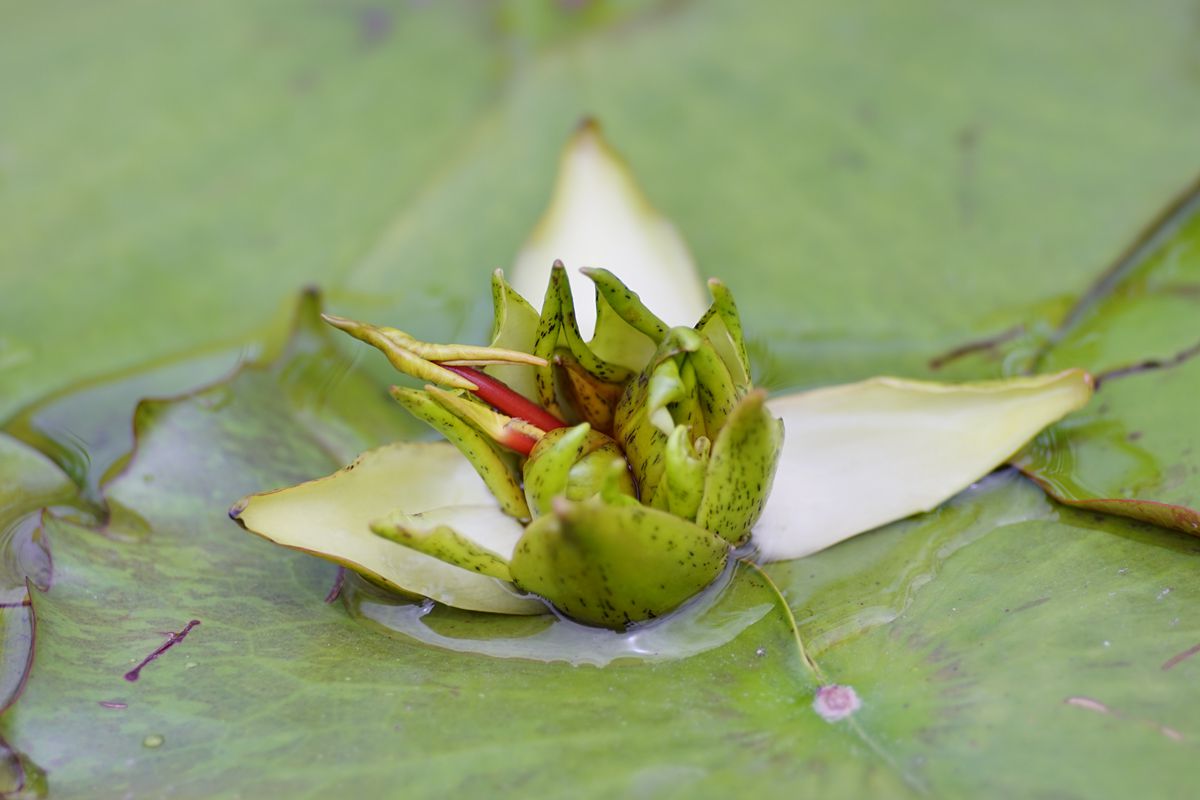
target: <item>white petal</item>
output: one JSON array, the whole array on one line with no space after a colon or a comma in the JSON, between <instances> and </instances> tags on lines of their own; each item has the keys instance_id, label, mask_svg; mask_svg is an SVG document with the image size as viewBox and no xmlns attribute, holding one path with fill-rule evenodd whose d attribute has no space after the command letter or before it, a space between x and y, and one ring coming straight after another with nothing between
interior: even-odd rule
<instances>
[{"instance_id":1,"label":"white petal","mask_svg":"<svg viewBox=\"0 0 1200 800\"><path fill-rule=\"evenodd\" d=\"M470 463L449 442L415 443L400 442L362 454L353 464L329 476L281 490L254 495L241 501L230 513L249 530L286 547L308 552L341 564L399 590L461 608L511 614L543 614L545 605L521 596L501 581L464 570L382 538L370 532L369 523L398 509L410 514L420 514L448 526L507 559L524 530L520 523L503 513Z\"/></svg>"},{"instance_id":2,"label":"white petal","mask_svg":"<svg viewBox=\"0 0 1200 800\"><path fill-rule=\"evenodd\" d=\"M594 121L582 124L564 149L552 202L517 258L510 275L513 287L537 306L544 295L553 261L562 259L569 272L579 326L585 339L590 338L595 325L594 284L577 270L582 267L608 268L640 296L644 303L669 325L693 325L709 305L688 249L674 226L648 203L623 160L610 148Z\"/></svg>"},{"instance_id":3,"label":"white petal","mask_svg":"<svg viewBox=\"0 0 1200 800\"><path fill-rule=\"evenodd\" d=\"M753 535L764 560L792 559L818 551L855 535L915 513L933 509L1005 461L1040 430L1086 403L1092 392L1092 379L1080 369L1057 374L973 384L949 385L892 378L881 378L776 398L767 406L785 421L785 440L774 488Z\"/></svg>"}]
</instances>

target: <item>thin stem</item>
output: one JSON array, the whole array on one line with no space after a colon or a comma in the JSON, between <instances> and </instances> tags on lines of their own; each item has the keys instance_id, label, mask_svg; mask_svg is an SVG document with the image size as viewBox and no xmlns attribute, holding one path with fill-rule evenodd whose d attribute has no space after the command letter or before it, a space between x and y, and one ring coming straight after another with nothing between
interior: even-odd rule
<instances>
[{"instance_id":1,"label":"thin stem","mask_svg":"<svg viewBox=\"0 0 1200 800\"><path fill-rule=\"evenodd\" d=\"M809 656L798 628L798 624L795 617L782 592L770 576L757 564L745 558L740 559L742 564L758 573L778 599L779 603L791 630L798 653L802 662L816 680L818 686L823 686L829 683L817 663Z\"/></svg>"}]
</instances>

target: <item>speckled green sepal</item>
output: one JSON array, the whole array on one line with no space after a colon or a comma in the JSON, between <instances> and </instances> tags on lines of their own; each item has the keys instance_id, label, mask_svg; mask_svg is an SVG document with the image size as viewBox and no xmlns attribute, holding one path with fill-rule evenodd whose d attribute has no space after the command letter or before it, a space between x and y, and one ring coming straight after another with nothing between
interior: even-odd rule
<instances>
[{"instance_id":1,"label":"speckled green sepal","mask_svg":"<svg viewBox=\"0 0 1200 800\"><path fill-rule=\"evenodd\" d=\"M496 270L493 274L491 286L494 316L490 347L532 353L540 318L538 311L507 282L501 270ZM538 397L534 376L534 367L521 364L509 365L492 365L485 367L485 372L501 381L528 399L536 402Z\"/></svg>"},{"instance_id":2,"label":"speckled green sepal","mask_svg":"<svg viewBox=\"0 0 1200 800\"><path fill-rule=\"evenodd\" d=\"M704 493L696 517L697 524L736 545L745 540L761 513L771 489L783 442L783 429L781 421L773 417L765 406L766 393L760 389L747 395L735 408L714 442L705 481ZM799 491L804 487L792 487Z\"/></svg>"},{"instance_id":3,"label":"speckled green sepal","mask_svg":"<svg viewBox=\"0 0 1200 800\"><path fill-rule=\"evenodd\" d=\"M674 514L689 520L695 520L703 496L708 462L709 439L701 436L694 447L687 427L679 424L669 437L665 451L665 466L662 486L655 496L663 498L664 508Z\"/></svg>"},{"instance_id":4,"label":"speckled green sepal","mask_svg":"<svg viewBox=\"0 0 1200 800\"><path fill-rule=\"evenodd\" d=\"M521 589L541 596L565 614L584 623L618 629L669 613L711 583L723 570L730 550L727 542L692 523L663 511L636 505L607 505L598 499L577 503L558 499L551 513L532 522L518 543L510 566L514 582Z\"/></svg>"},{"instance_id":5,"label":"speckled green sepal","mask_svg":"<svg viewBox=\"0 0 1200 800\"><path fill-rule=\"evenodd\" d=\"M470 424L443 407L424 392L393 386L390 390L393 397L412 414L440 432L466 457L492 492L505 513L519 519L529 519L530 512L521 489L514 459L500 450L498 446Z\"/></svg>"},{"instance_id":6,"label":"speckled green sepal","mask_svg":"<svg viewBox=\"0 0 1200 800\"><path fill-rule=\"evenodd\" d=\"M444 562L469 571L507 581L511 580L508 562L501 556L480 546L447 525L427 522L420 514L407 514L396 510L384 518L370 523L370 530L377 535Z\"/></svg>"},{"instance_id":7,"label":"speckled green sepal","mask_svg":"<svg viewBox=\"0 0 1200 800\"><path fill-rule=\"evenodd\" d=\"M714 302L695 327L709 339L727 367L734 382L743 393L751 387L751 375L748 355L746 349L743 330L736 304L731 292L720 280L713 278L707 282Z\"/></svg>"},{"instance_id":8,"label":"speckled green sepal","mask_svg":"<svg viewBox=\"0 0 1200 800\"><path fill-rule=\"evenodd\" d=\"M524 465L524 486L527 503L535 517L550 512L554 498L565 497L570 500L582 500L592 496L607 486L608 490L636 497L636 489L627 468L617 472L611 472L611 465L616 461L624 468L625 461L614 441L610 438L592 430L587 422L571 428L560 428L546 434L532 452ZM619 479L622 472L625 480Z\"/></svg>"},{"instance_id":9,"label":"speckled green sepal","mask_svg":"<svg viewBox=\"0 0 1200 800\"><path fill-rule=\"evenodd\" d=\"M623 383L632 377L632 371L620 365L605 360L596 355L582 338L576 317L574 301L565 268L562 263L556 261L552 269L550 282L551 290L557 292L562 339L571 353L586 370L601 381L612 383Z\"/></svg>"},{"instance_id":10,"label":"speckled green sepal","mask_svg":"<svg viewBox=\"0 0 1200 800\"><path fill-rule=\"evenodd\" d=\"M585 268L580 271L594 282L601 297L616 314L631 327L650 339L656 344L661 343L668 331L668 326L642 303L640 296L631 290L612 273L605 269Z\"/></svg>"}]
</instances>

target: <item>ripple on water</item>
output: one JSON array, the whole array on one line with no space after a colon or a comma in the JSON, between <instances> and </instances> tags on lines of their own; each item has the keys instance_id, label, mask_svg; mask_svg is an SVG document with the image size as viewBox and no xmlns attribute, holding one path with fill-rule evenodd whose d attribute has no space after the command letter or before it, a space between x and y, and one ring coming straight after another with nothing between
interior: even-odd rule
<instances>
[{"instance_id":1,"label":"ripple on water","mask_svg":"<svg viewBox=\"0 0 1200 800\"><path fill-rule=\"evenodd\" d=\"M733 579L746 569L732 562L713 585L672 614L661 619L620 632L586 626L549 613L531 617L507 616L458 610L426 601L406 601L386 593L354 575L347 580L342 597L353 616L429 645L472 654L602 667L621 659L656 661L684 658L722 646L770 613L776 603L757 580Z\"/></svg>"}]
</instances>

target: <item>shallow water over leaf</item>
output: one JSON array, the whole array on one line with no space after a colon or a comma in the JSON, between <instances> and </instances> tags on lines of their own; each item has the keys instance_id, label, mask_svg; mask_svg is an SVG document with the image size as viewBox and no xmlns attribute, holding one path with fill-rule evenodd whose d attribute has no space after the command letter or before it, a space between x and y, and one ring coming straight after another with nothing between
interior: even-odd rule
<instances>
[{"instance_id":1,"label":"shallow water over leaf","mask_svg":"<svg viewBox=\"0 0 1200 800\"><path fill-rule=\"evenodd\" d=\"M726 645L776 609L776 597L765 583L732 563L715 583L683 607L663 619L622 632L586 626L550 613L534 617L508 617L459 610L427 602L408 601L381 593L362 580L348 582L343 598L351 615L372 622L387 630L426 644L459 652L490 656L603 667L619 660L660 661L686 658Z\"/></svg>"}]
</instances>

